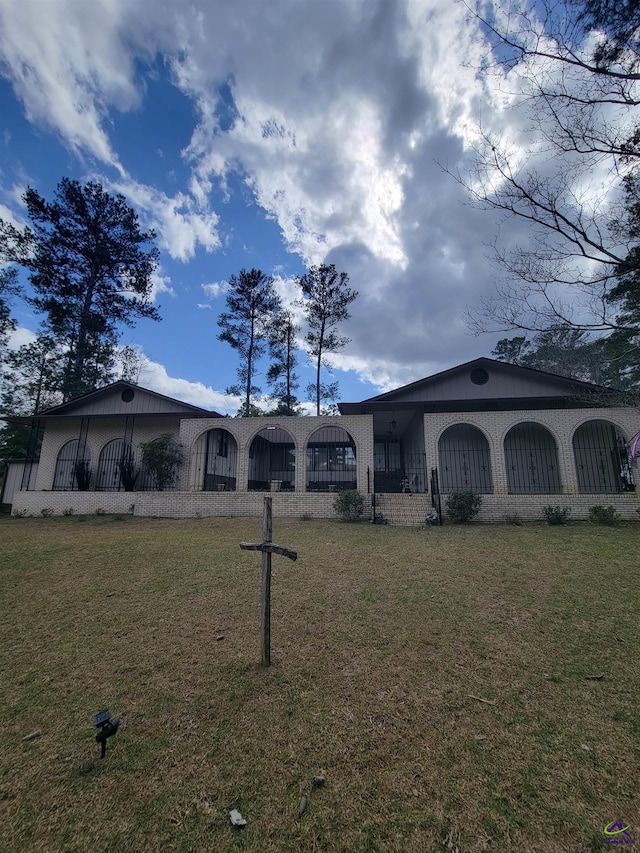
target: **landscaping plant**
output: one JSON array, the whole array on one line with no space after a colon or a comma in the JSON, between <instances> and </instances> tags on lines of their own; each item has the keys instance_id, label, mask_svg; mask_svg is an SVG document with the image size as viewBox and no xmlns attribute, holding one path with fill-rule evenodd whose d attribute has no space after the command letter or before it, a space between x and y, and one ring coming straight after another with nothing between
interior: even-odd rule
<instances>
[{"instance_id":1,"label":"landscaping plant","mask_svg":"<svg viewBox=\"0 0 640 853\"><path fill-rule=\"evenodd\" d=\"M449 495L446 502L447 512L450 521L455 524L461 524L471 522L479 512L481 505L482 499L480 495L472 490L456 492Z\"/></svg>"},{"instance_id":2,"label":"landscaping plant","mask_svg":"<svg viewBox=\"0 0 640 853\"><path fill-rule=\"evenodd\" d=\"M600 524L606 526L614 526L620 522L621 517L614 507L612 506L605 507L601 505L595 505L589 509L589 520L593 523Z\"/></svg>"},{"instance_id":3,"label":"landscaping plant","mask_svg":"<svg viewBox=\"0 0 640 853\"><path fill-rule=\"evenodd\" d=\"M352 522L360 519L363 513L364 507L364 500L361 494L356 490L346 490L340 492L337 496L333 504L334 508L338 514L343 520Z\"/></svg>"},{"instance_id":4,"label":"landscaping plant","mask_svg":"<svg viewBox=\"0 0 640 853\"><path fill-rule=\"evenodd\" d=\"M549 525L563 525L567 524L571 510L568 507L562 508L558 505L554 506L548 505L543 508L543 516Z\"/></svg>"}]
</instances>

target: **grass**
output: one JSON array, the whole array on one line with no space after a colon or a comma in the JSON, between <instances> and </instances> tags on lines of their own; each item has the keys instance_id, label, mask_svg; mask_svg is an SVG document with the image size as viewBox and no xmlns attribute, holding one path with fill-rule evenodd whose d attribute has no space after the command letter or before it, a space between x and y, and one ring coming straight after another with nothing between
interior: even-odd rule
<instances>
[{"instance_id":1,"label":"grass","mask_svg":"<svg viewBox=\"0 0 640 853\"><path fill-rule=\"evenodd\" d=\"M260 519L157 520L92 516L1 520L0 591L0 850L15 851L349 851L592 851L604 849L602 827L625 818L639 839L640 719L638 696L640 661L637 527L478 526L418 529L274 519L275 540L299 550L297 563L275 557L272 590L272 668L263 670L259 661L259 554L239 550L238 542L260 537ZM101 762L90 718L105 706L123 719ZM228 811L237 807L249 823L242 831L231 828ZM311 777L325 774L326 785L310 792ZM297 815L301 794L309 796L306 812ZM23 743L22 737L37 728L43 736Z\"/></svg>"}]
</instances>

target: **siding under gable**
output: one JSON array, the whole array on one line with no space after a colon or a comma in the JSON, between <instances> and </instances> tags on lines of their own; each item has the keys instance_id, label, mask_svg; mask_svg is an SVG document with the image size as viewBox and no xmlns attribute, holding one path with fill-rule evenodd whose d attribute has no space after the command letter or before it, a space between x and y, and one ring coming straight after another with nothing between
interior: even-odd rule
<instances>
[{"instance_id":1,"label":"siding under gable","mask_svg":"<svg viewBox=\"0 0 640 853\"><path fill-rule=\"evenodd\" d=\"M471 381L472 368L438 379L428 379L423 382L391 392L386 398L389 403L398 402L437 402L451 400L519 399L524 398L559 397L576 398L576 392L571 385L571 381L543 376L537 377L526 373L518 374L498 366L490 366L486 368L489 378L485 384L479 385Z\"/></svg>"},{"instance_id":2,"label":"siding under gable","mask_svg":"<svg viewBox=\"0 0 640 853\"><path fill-rule=\"evenodd\" d=\"M92 400L88 400L84 403L80 402L73 409L68 416L79 417L114 415L164 414L194 414L194 409L168 398L163 398L149 393L140 387L132 389L134 394L133 399L127 402L123 399L123 388L115 388L113 392Z\"/></svg>"}]
</instances>

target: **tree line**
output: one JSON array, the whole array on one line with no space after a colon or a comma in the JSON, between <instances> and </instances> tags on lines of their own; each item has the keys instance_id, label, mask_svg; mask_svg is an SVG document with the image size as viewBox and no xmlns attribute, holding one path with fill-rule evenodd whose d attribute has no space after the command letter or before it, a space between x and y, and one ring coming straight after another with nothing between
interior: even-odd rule
<instances>
[{"instance_id":1,"label":"tree line","mask_svg":"<svg viewBox=\"0 0 640 853\"><path fill-rule=\"evenodd\" d=\"M9 221L0 220L0 318L0 414L31 415L111 383L116 377L136 381L141 359L133 347L118 347L124 327L134 327L140 319L161 320L160 313L152 303L153 278L160 260L153 230L142 231L137 215L121 194L110 194L96 181L84 184L63 177L49 202L31 187L23 195L29 224L21 228ZM228 342L239 356L238 384L227 390L243 397L239 416L263 414L254 403L258 363L268 350L270 362L266 377L276 403L272 414L293 415L300 411L296 370L300 328L275 291L273 279L260 270L244 270L230 277L225 311L219 316L220 340ZM339 323L349 318L348 306L358 294L348 287L348 276L327 264L313 267L298 280L303 294L297 305L309 326L304 341L309 359L315 364L317 380L306 389L319 414L337 395L337 383L322 382L321 368L327 366L326 356L343 348L349 340L336 332ZM42 319L35 340L15 348L7 346L16 325L11 305L20 298ZM5 458L19 452L23 441L15 427L5 427L0 434L0 455ZM19 283L18 268L28 272L29 290Z\"/></svg>"}]
</instances>

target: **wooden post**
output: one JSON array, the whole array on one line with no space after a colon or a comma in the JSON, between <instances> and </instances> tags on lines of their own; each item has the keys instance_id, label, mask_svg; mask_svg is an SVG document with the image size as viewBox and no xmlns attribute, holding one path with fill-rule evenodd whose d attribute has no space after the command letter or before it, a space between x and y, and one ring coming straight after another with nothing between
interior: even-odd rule
<instances>
[{"instance_id":1,"label":"wooden post","mask_svg":"<svg viewBox=\"0 0 640 853\"><path fill-rule=\"evenodd\" d=\"M264 496L262 543L252 543L240 542L240 548L246 550L262 551L261 600L261 655L262 663L266 666L270 666L270 602L271 580L271 555L275 553L285 556L294 561L297 559L297 551L272 543L272 500L271 496Z\"/></svg>"},{"instance_id":2,"label":"wooden post","mask_svg":"<svg viewBox=\"0 0 640 853\"><path fill-rule=\"evenodd\" d=\"M271 567L272 557L271 552L264 550L262 555L261 600L261 655L262 663L266 666L270 666L270 602L271 580ZM262 539L263 543L272 543L272 498L265 496L264 501Z\"/></svg>"}]
</instances>

